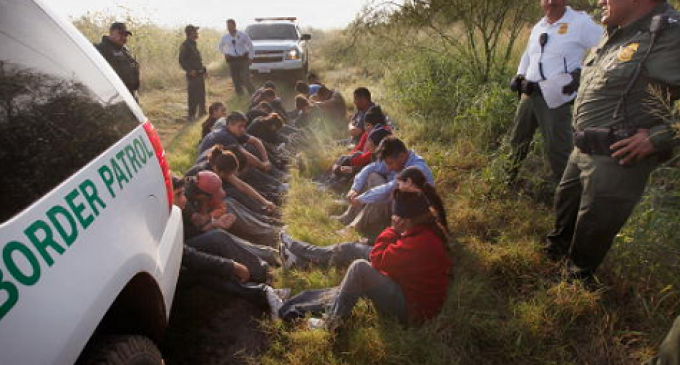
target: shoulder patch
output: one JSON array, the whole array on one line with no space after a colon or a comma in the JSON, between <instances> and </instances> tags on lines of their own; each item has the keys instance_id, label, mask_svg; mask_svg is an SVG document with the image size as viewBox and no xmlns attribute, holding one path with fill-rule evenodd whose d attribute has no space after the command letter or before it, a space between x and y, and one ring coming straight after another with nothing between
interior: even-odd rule
<instances>
[{"instance_id":1,"label":"shoulder patch","mask_svg":"<svg viewBox=\"0 0 680 365\"><path fill-rule=\"evenodd\" d=\"M621 48L618 54L618 60L621 62L627 62L631 60L639 48L640 44L638 43L631 43Z\"/></svg>"}]
</instances>

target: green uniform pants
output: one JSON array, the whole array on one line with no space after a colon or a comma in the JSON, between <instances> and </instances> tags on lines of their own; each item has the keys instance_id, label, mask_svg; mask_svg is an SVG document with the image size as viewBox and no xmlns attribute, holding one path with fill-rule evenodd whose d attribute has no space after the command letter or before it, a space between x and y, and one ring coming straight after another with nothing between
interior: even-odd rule
<instances>
[{"instance_id":1,"label":"green uniform pants","mask_svg":"<svg viewBox=\"0 0 680 365\"><path fill-rule=\"evenodd\" d=\"M680 317L677 317L674 324L661 346L658 355L654 358L645 363L645 365L680 365Z\"/></svg>"},{"instance_id":2,"label":"green uniform pants","mask_svg":"<svg viewBox=\"0 0 680 365\"><path fill-rule=\"evenodd\" d=\"M570 157L562 179L557 188L555 198L555 211L556 217L554 231L548 235L548 250L558 254L568 254L574 273L589 275L593 273L603 260L611 246L615 237L627 220L643 194L649 175L658 163L656 155L630 166L620 166L617 160L608 156L588 155L575 148Z\"/></svg>"},{"instance_id":3,"label":"green uniform pants","mask_svg":"<svg viewBox=\"0 0 680 365\"><path fill-rule=\"evenodd\" d=\"M206 103L206 92L204 75L192 76L187 75L186 80L187 80L188 110L188 119L192 120L197 117L196 113L198 112L198 117L201 117L207 113L205 105Z\"/></svg>"},{"instance_id":4,"label":"green uniform pants","mask_svg":"<svg viewBox=\"0 0 680 365\"><path fill-rule=\"evenodd\" d=\"M530 151L530 146L537 128L539 128L544 138L547 157L556 182L560 180L568 160L570 152L573 148L573 134L571 112L571 102L554 109L549 108L540 92L536 92L529 96L523 93L517 109L510 142L513 150L511 166L508 172L510 176L511 181L515 181L522 163Z\"/></svg>"}]
</instances>

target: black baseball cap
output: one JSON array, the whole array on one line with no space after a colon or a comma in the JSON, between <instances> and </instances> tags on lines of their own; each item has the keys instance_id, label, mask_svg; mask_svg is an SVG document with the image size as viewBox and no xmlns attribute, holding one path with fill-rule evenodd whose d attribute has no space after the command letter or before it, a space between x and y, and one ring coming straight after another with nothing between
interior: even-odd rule
<instances>
[{"instance_id":1,"label":"black baseball cap","mask_svg":"<svg viewBox=\"0 0 680 365\"><path fill-rule=\"evenodd\" d=\"M129 35L130 35L134 34L128 30L126 24L122 22L115 22L113 23L112 23L109 30L117 30L125 33Z\"/></svg>"},{"instance_id":2,"label":"black baseball cap","mask_svg":"<svg viewBox=\"0 0 680 365\"><path fill-rule=\"evenodd\" d=\"M192 25L187 25L185 28L185 34L188 34L193 33L198 31L200 27L199 27Z\"/></svg>"}]
</instances>

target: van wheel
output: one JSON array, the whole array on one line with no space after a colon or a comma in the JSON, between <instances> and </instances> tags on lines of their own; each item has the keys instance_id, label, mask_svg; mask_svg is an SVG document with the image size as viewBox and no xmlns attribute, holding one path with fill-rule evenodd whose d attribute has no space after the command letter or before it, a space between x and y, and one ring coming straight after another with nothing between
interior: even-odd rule
<instances>
[{"instance_id":1,"label":"van wheel","mask_svg":"<svg viewBox=\"0 0 680 365\"><path fill-rule=\"evenodd\" d=\"M85 365L157 365L164 364L161 353L153 342L147 337L135 335L118 335L104 337L95 342L91 348L91 351L87 351L85 358L77 363Z\"/></svg>"}]
</instances>

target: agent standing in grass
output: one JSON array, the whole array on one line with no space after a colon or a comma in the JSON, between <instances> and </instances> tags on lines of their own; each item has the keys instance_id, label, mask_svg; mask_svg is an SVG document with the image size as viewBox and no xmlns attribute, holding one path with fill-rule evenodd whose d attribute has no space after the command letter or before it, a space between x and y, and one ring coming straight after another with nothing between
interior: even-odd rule
<instances>
[{"instance_id":1,"label":"agent standing in grass","mask_svg":"<svg viewBox=\"0 0 680 365\"><path fill-rule=\"evenodd\" d=\"M203 64L200 52L197 46L197 39L199 38L198 27L188 24L185 28L186 39L180 47L179 58L180 65L186 74L188 102L188 112L187 117L188 121L193 121L196 116L196 112L198 112L198 118L203 117L206 113L205 107L206 101L205 78L207 75L207 70Z\"/></svg>"},{"instance_id":2,"label":"agent standing in grass","mask_svg":"<svg viewBox=\"0 0 680 365\"><path fill-rule=\"evenodd\" d=\"M119 22L113 22L110 27L108 36L103 36L101 42L94 45L97 49L111 66L118 75L135 99L137 101L137 93L140 87L140 69L139 64L132 55L126 45L128 38L132 33L127 28L125 23Z\"/></svg>"},{"instance_id":3,"label":"agent standing in grass","mask_svg":"<svg viewBox=\"0 0 680 365\"><path fill-rule=\"evenodd\" d=\"M520 166L527 155L536 129L540 129L545 141L545 148L555 181L559 181L562 176L572 147L571 105L579 85L582 61L586 50L596 45L602 34L602 28L593 21L586 13L574 11L571 7L567 6L568 0L540 0L545 16L533 27L526 50L523 55L516 75L511 82L511 89L522 96L517 109L510 142L512 147L511 165L508 170L508 181L513 185L516 181ZM552 101L556 94L558 101Z\"/></svg>"},{"instance_id":4,"label":"agent standing in grass","mask_svg":"<svg viewBox=\"0 0 680 365\"><path fill-rule=\"evenodd\" d=\"M607 27L607 32L593 52L586 58L582 85L575 103L574 123L576 148L571 154L563 177L556 190L555 205L556 216L554 229L548 236L547 252L552 259L568 258L570 278L589 280L606 256L616 236L626 222L641 198L650 175L657 166L671 155L673 149L680 141L672 124L674 117L665 105L672 105L680 96L680 14L664 0L599 0L603 10L603 22Z\"/></svg>"},{"instance_id":5,"label":"agent standing in grass","mask_svg":"<svg viewBox=\"0 0 680 365\"><path fill-rule=\"evenodd\" d=\"M245 87L249 94L253 94L255 90L254 86L251 81L249 68L254 57L254 48L251 40L247 34L241 31L237 30L235 19L227 19L227 26L228 32L221 39L218 45L218 50L223 54L228 65L236 93L243 96L243 88Z\"/></svg>"}]
</instances>

